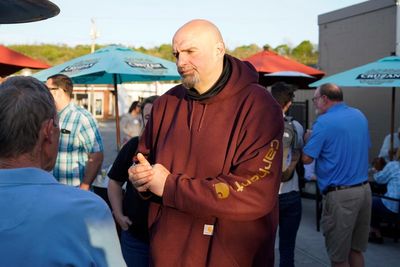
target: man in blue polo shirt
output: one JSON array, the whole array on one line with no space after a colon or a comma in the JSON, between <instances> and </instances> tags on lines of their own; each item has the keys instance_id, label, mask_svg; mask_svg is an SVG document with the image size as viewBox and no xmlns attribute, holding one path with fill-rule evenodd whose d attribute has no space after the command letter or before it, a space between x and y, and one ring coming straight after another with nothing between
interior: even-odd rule
<instances>
[{"instance_id":1,"label":"man in blue polo shirt","mask_svg":"<svg viewBox=\"0 0 400 267\"><path fill-rule=\"evenodd\" d=\"M324 84L315 91L313 101L318 117L313 126L311 134L305 136L306 144L303 151L302 159L305 164L310 163L315 159L316 163L315 168L319 188L324 195L324 205L321 222L327 251L333 266L364 266L364 260L362 252L366 250L368 240L371 205L371 191L367 182L368 176L368 152L370 145L370 139L368 129L368 121L361 111L346 105L343 101L343 94L340 88L333 84Z\"/></svg>"}]
</instances>

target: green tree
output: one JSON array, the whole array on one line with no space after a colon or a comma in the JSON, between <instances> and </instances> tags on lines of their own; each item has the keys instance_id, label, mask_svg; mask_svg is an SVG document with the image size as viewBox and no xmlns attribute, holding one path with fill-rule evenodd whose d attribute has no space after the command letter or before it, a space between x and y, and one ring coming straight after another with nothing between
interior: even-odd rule
<instances>
[{"instance_id":1,"label":"green tree","mask_svg":"<svg viewBox=\"0 0 400 267\"><path fill-rule=\"evenodd\" d=\"M42 61L52 66L60 64L77 57L90 53L91 48L90 45L80 45L74 46L47 44L40 44L38 45L13 45L7 46L12 49L23 54ZM278 46L273 50L282 55L290 57L304 64L311 65L316 64L318 60L318 52L315 45L314 45L309 41L304 41L292 50L287 44L282 44ZM140 48L130 47L131 49L142 53L159 57L172 61L176 61L175 60L172 54L172 46L169 44L164 44L151 48L138 47ZM227 50L227 53L241 59L249 57L265 49L271 49L271 46L267 44L261 48L255 44L250 44L237 47L233 50ZM96 50L106 46L108 45L96 45Z\"/></svg>"},{"instance_id":2,"label":"green tree","mask_svg":"<svg viewBox=\"0 0 400 267\"><path fill-rule=\"evenodd\" d=\"M246 45L235 48L233 51L228 51L228 53L240 59L243 59L251 56L263 50L257 45L255 44L249 44L251 45Z\"/></svg>"},{"instance_id":3,"label":"green tree","mask_svg":"<svg viewBox=\"0 0 400 267\"><path fill-rule=\"evenodd\" d=\"M78 57L90 53L90 45L79 45L74 47L70 47L65 45L57 45L43 44L41 45L13 45L8 47L14 50L28 56L45 62L51 65L57 65L76 57Z\"/></svg>"},{"instance_id":4,"label":"green tree","mask_svg":"<svg viewBox=\"0 0 400 267\"><path fill-rule=\"evenodd\" d=\"M309 65L313 65L317 63L318 59L318 52L317 52L315 47L310 41L306 40L306 41L301 42L298 46L293 49L291 54L292 58L304 64Z\"/></svg>"},{"instance_id":5,"label":"green tree","mask_svg":"<svg viewBox=\"0 0 400 267\"><path fill-rule=\"evenodd\" d=\"M273 47L268 44L266 44L263 46L263 50L265 51L274 50L271 48Z\"/></svg>"},{"instance_id":6,"label":"green tree","mask_svg":"<svg viewBox=\"0 0 400 267\"><path fill-rule=\"evenodd\" d=\"M273 50L276 51L279 55L290 56L292 51L290 47L286 44L282 44L278 46Z\"/></svg>"}]
</instances>

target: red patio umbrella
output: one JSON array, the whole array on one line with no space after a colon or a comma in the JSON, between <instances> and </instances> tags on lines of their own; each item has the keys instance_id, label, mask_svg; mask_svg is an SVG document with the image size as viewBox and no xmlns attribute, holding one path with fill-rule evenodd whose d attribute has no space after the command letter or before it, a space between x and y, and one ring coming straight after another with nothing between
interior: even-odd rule
<instances>
[{"instance_id":1,"label":"red patio umbrella","mask_svg":"<svg viewBox=\"0 0 400 267\"><path fill-rule=\"evenodd\" d=\"M51 66L43 62L29 57L8 48L0 44L0 77L4 77L16 72L24 68L39 69L45 69L51 67Z\"/></svg>"},{"instance_id":2,"label":"red patio umbrella","mask_svg":"<svg viewBox=\"0 0 400 267\"><path fill-rule=\"evenodd\" d=\"M306 74L315 77L317 80L323 77L325 73L317 69L308 66L278 54L276 52L265 50L243 60L250 62L256 69L259 73L259 82L264 86L273 84L277 80L269 76L264 74L270 74L278 72L296 72ZM302 79L301 74L298 78L301 80ZM285 81L284 76L281 81ZM303 84L303 81L299 81L299 83ZM313 80L309 80L307 82L309 83Z\"/></svg>"}]
</instances>

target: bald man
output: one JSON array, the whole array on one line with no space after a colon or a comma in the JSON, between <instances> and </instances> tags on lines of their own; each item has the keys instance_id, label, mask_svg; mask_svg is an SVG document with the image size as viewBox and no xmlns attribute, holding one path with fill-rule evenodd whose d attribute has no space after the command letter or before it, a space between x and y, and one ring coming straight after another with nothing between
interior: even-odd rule
<instances>
[{"instance_id":1,"label":"bald man","mask_svg":"<svg viewBox=\"0 0 400 267\"><path fill-rule=\"evenodd\" d=\"M360 110L348 106L344 103L342 90L334 84L325 84L316 89L312 100L319 116L313 126L311 136L305 136L306 142L303 152L303 161L306 165L316 160L315 170L320 191L324 194L323 212L321 222L327 250L332 266L365 266L362 252L366 250L368 239L371 208L371 191L368 182L368 150L370 146L370 140L367 120Z\"/></svg>"},{"instance_id":2,"label":"bald man","mask_svg":"<svg viewBox=\"0 0 400 267\"><path fill-rule=\"evenodd\" d=\"M283 120L281 108L264 88L258 84L258 73L250 64L225 54L225 46L218 28L207 20L193 20L182 26L173 37L173 50L178 70L182 78L182 84L171 89L154 103L152 115L140 140L136 165L130 168L130 180L137 189L151 199L149 219L151 258L152 266L274 266L274 243L278 217L277 203L282 163L282 148Z\"/></svg>"}]
</instances>

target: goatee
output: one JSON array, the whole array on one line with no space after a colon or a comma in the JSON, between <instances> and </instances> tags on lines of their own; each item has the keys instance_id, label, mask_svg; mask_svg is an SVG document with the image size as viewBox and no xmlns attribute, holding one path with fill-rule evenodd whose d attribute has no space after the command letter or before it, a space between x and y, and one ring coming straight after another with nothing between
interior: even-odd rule
<instances>
[{"instance_id":1,"label":"goatee","mask_svg":"<svg viewBox=\"0 0 400 267\"><path fill-rule=\"evenodd\" d=\"M189 89L192 88L196 87L195 86L199 81L198 77L195 75L189 75L191 76L187 75L189 76L182 77L181 82L182 80L182 84L185 88Z\"/></svg>"}]
</instances>

